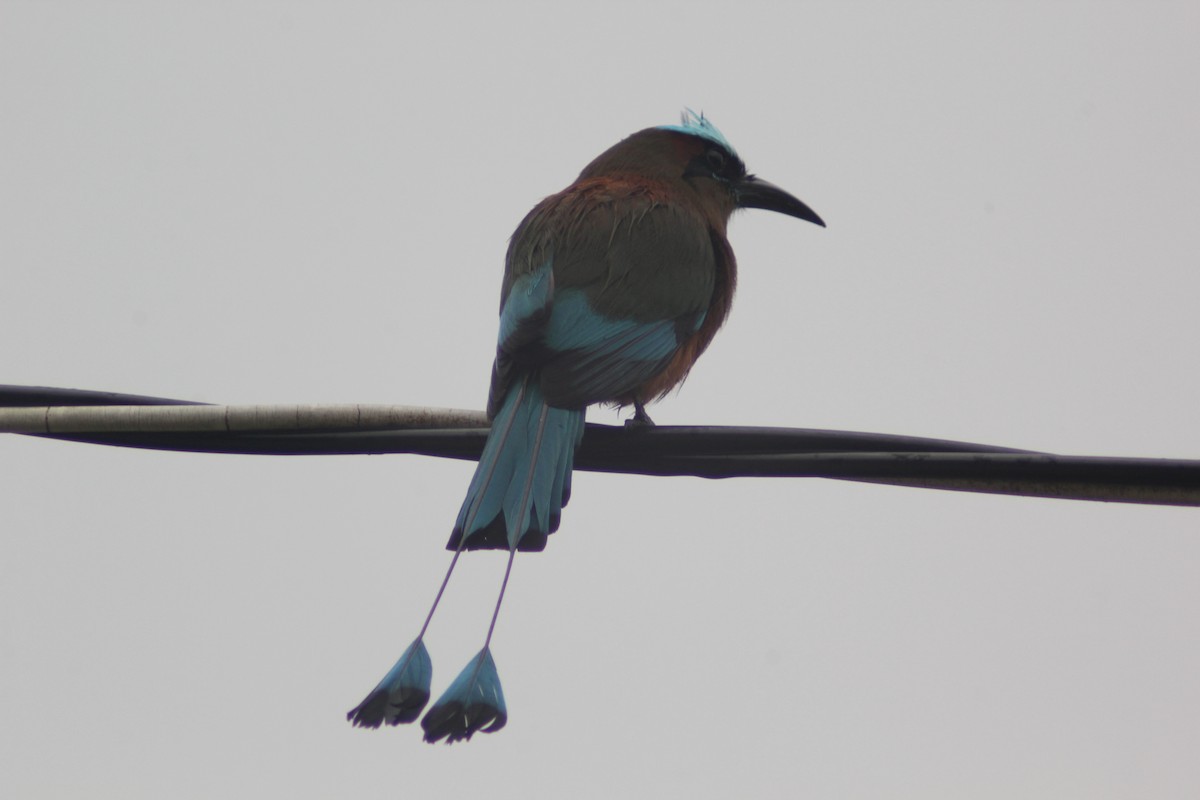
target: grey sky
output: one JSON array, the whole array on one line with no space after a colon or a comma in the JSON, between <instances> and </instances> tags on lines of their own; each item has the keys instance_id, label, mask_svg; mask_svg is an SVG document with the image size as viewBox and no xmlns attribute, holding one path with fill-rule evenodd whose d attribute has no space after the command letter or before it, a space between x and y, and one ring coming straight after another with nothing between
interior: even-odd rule
<instances>
[{"instance_id":1,"label":"grey sky","mask_svg":"<svg viewBox=\"0 0 1200 800\"><path fill-rule=\"evenodd\" d=\"M0 382L90 388L230 403L385 402L480 408L485 400L505 240L525 212L623 135L703 108L757 173L796 193L828 220L827 231L763 211L741 214L730 227L742 274L732 317L681 391L650 411L659 423L784 425L925 435L1084 455L1200 457L1198 322L1200 8L1194 3L657 4L444 6L373 3L2 3L0 17ZM442 548L470 475L470 464L405 457L262 458L153 453L0 437L0 795L7 797L487 797L1192 798L1200 795L1200 511L968 495L819 481L656 479L579 473L562 528L542 555L519 557L493 647L511 711L507 729L452 748L423 745L417 728L355 731L343 719L414 635L450 556ZM428 637L438 693L480 646L503 569L502 554L466 557Z\"/></svg>"}]
</instances>

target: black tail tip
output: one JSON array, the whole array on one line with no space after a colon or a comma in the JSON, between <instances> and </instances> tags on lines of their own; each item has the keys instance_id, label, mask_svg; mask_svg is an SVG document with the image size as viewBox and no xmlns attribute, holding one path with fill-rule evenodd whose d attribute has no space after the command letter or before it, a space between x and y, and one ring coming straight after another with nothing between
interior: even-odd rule
<instances>
[{"instance_id":1,"label":"black tail tip","mask_svg":"<svg viewBox=\"0 0 1200 800\"><path fill-rule=\"evenodd\" d=\"M385 723L392 726L416 722L430 697L427 691L414 688L405 688L393 694L380 690L373 691L356 707L347 713L347 720L357 727L376 729Z\"/></svg>"},{"instance_id":2,"label":"black tail tip","mask_svg":"<svg viewBox=\"0 0 1200 800\"><path fill-rule=\"evenodd\" d=\"M425 742L432 743L445 739L447 744L459 741L469 741L476 732L492 733L499 730L505 726L507 719L506 711L489 703L473 703L464 707L461 702L454 701L434 706L421 722Z\"/></svg>"},{"instance_id":3,"label":"black tail tip","mask_svg":"<svg viewBox=\"0 0 1200 800\"><path fill-rule=\"evenodd\" d=\"M499 516L486 526L477 529L464 540L461 529L455 527L445 548L450 551L469 550L491 549L496 550L510 550L508 534L503 515ZM546 548L548 533L530 526L519 541L516 550L523 552L540 552ZM557 528L558 518L553 518L551 533Z\"/></svg>"}]
</instances>

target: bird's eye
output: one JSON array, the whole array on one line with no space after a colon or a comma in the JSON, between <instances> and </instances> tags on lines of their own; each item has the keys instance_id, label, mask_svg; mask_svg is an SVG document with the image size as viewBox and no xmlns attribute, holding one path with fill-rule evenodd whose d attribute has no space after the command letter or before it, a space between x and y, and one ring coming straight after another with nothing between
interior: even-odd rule
<instances>
[{"instance_id":1,"label":"bird's eye","mask_svg":"<svg viewBox=\"0 0 1200 800\"><path fill-rule=\"evenodd\" d=\"M723 153L715 149L707 150L706 156L706 160L709 167L714 173L718 173L726 166L726 159Z\"/></svg>"}]
</instances>

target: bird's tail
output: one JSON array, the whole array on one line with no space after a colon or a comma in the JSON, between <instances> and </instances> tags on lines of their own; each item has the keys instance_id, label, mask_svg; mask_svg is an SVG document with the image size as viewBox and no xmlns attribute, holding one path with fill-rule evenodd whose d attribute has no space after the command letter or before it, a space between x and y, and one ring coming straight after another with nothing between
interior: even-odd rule
<instances>
[{"instance_id":1,"label":"bird's tail","mask_svg":"<svg viewBox=\"0 0 1200 800\"><path fill-rule=\"evenodd\" d=\"M468 549L518 549L524 551L540 551L545 547L547 536L558 528L562 509L569 497L574 454L584 432L585 409L565 409L547 406L536 375L526 375L512 386L494 419L491 430L447 546L451 550Z\"/></svg>"},{"instance_id":2,"label":"bird's tail","mask_svg":"<svg viewBox=\"0 0 1200 800\"><path fill-rule=\"evenodd\" d=\"M427 742L468 740L476 731L491 732L503 727L507 718L500 682L489 646L516 550L543 550L548 535L557 529L561 513L569 495L574 453L584 431L585 409L561 409L546 405L536 375L526 375L511 388L496 416L448 546L455 554L420 633L387 675L347 717L356 726L374 728L416 721L429 699L432 667L423 639L462 549L506 549L511 553L484 647L421 720Z\"/></svg>"}]
</instances>

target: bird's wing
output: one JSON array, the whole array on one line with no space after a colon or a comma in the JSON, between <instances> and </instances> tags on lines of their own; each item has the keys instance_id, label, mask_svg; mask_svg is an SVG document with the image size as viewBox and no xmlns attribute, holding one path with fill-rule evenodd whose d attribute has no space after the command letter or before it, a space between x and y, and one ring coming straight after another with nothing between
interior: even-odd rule
<instances>
[{"instance_id":1,"label":"bird's wing","mask_svg":"<svg viewBox=\"0 0 1200 800\"><path fill-rule=\"evenodd\" d=\"M621 399L662 371L670 361L681 344L699 328L704 316L703 310L690 312L675 318L647 321L611 317L597 312L583 290L566 288L559 293L544 338L550 357L541 365L541 383L547 401L554 405L574 406Z\"/></svg>"},{"instance_id":2,"label":"bird's wing","mask_svg":"<svg viewBox=\"0 0 1200 800\"><path fill-rule=\"evenodd\" d=\"M490 406L501 403L514 368L538 369L546 400L553 405L576 407L623 397L662 371L685 340L696 332L705 316L715 283L716 263L710 232L698 216L641 191L611 185L552 197L531 212L515 234L509 254Z\"/></svg>"}]
</instances>

